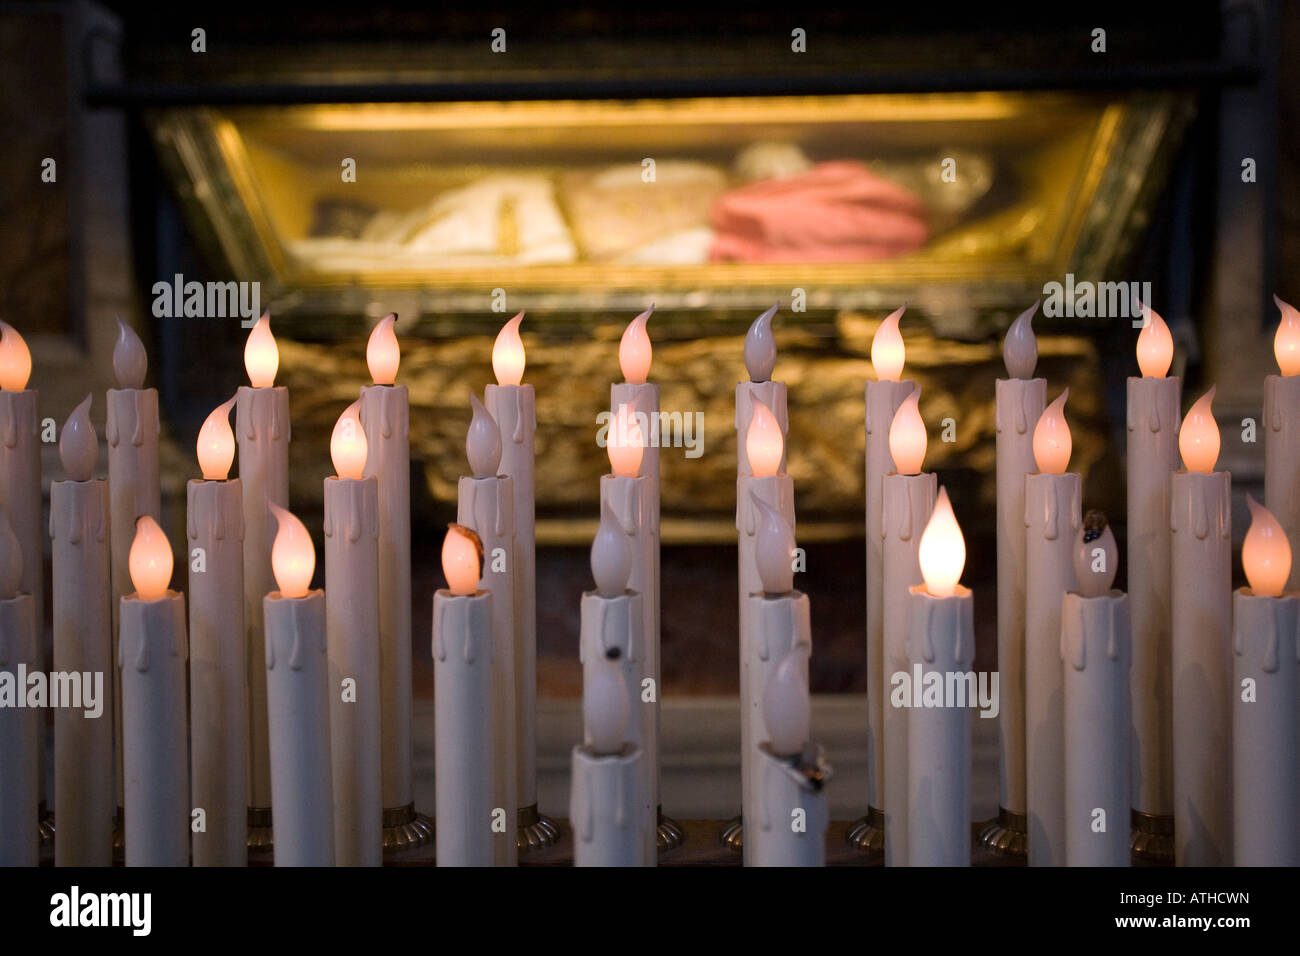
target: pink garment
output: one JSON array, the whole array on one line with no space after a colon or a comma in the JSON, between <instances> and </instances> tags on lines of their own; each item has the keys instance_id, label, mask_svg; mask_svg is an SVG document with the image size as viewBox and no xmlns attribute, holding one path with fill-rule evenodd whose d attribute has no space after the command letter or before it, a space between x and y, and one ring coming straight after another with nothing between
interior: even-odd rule
<instances>
[{"instance_id":1,"label":"pink garment","mask_svg":"<svg viewBox=\"0 0 1300 956\"><path fill-rule=\"evenodd\" d=\"M871 172L864 164L852 160L821 163L805 173L788 178L760 181L723 194L712 204L711 221L716 233L709 257L713 260L812 262L857 261L900 256L923 246L928 236L923 206L913 193Z\"/></svg>"}]
</instances>

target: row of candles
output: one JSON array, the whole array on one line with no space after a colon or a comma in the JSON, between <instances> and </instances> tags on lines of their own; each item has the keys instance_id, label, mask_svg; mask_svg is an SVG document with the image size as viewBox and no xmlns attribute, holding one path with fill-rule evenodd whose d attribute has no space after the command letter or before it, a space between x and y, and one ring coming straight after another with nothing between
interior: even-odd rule
<instances>
[{"instance_id":1,"label":"row of candles","mask_svg":"<svg viewBox=\"0 0 1300 956\"><path fill-rule=\"evenodd\" d=\"M338 477L325 480L326 591L309 591L315 556L305 528L278 503L287 497L288 392L273 386L277 357L266 318L251 333L244 357L252 385L212 413L198 439L203 480L190 482L188 536L203 553L190 572L191 781L185 781L185 604L169 586L171 551L148 508L157 497L157 392L143 389L144 351L125 325L113 358L121 389L109 391L110 480L92 479L97 448L85 401L65 425L59 450L70 479L51 486L57 670L109 670L108 591L121 589L121 693L128 862L186 862L190 787L209 824L192 839L195 863L243 862L245 779L251 820L269 802L278 863L378 863L380 808L409 793L409 657L385 650L409 621L409 502L405 485L407 410L391 316L373 332L366 354L376 384L340 416L330 446ZM1197 821L1178 830L1178 862L1228 862L1234 821L1238 863L1294 858L1295 839L1277 839L1295 810L1295 769L1269 757L1295 738L1295 669L1283 667L1298 601L1282 592L1290 564L1286 530L1259 505L1242 557L1252 586L1228 601L1228 476L1213 472L1219 441L1206 394L1177 430L1178 380L1166 378L1173 342L1153 311L1137 341L1143 378L1130 380L1130 501L1151 502L1130 516L1130 599L1110 589L1116 565L1110 529L1082 519L1062 396L1046 407L1044 380L1036 378L1031 308L1012 325L1003 349L1010 378L997 382L1002 813L1027 818L1031 864L1127 860L1126 807L1145 808L1152 777L1173 764L1174 817ZM438 862L510 865L517 857L511 809L527 810L533 784L532 387L523 385L522 314L503 327L492 353L497 381L474 406L457 519L442 549L449 589L434 596ZM922 467L926 441L917 388L904 380L900 309L881 324L871 348L877 380L866 384L868 661L873 813L884 820L887 863L962 864L969 860L969 719L962 709L888 707L890 675L919 666L940 674L968 672L973 658L971 592L959 585L965 545L945 493ZM577 863L653 864L658 824L658 444L644 433L659 411L645 312L628 326L618 354L626 382L611 386L610 474L601 479L601 525L591 552L596 589L582 596L585 740L573 753L572 815ZM774 379L773 308L756 319L744 343L748 380L736 390L744 848L746 863L820 864L824 855L826 766L808 739L809 601L793 587L794 502L785 463L786 388ZM40 467L14 451L35 421L29 359L16 332L5 325L0 364L5 376L4 500L18 535L1 536L3 664L40 663L33 609L42 582L22 560L32 523L20 508ZM111 849L111 741L79 714L56 718L57 862L101 862ZM1296 534L1299 321L1285 304L1275 350L1284 375L1269 377L1267 491ZM17 809L40 799L31 713L8 721L3 741L33 773L7 776L0 821L22 819ZM124 561L136 591L112 578L114 498L136 533ZM1255 697L1228 705L1228 647L1234 607L1236 664L1253 682ZM35 848L10 821L7 861L24 862ZM236 446L227 419L237 403L241 478L226 479ZM115 434L144 449L114 468ZM1176 430L1186 471L1163 467ZM266 792L257 788L259 747L265 747ZM1237 780L1235 816L1223 791ZM280 526L269 546L269 512Z\"/></svg>"}]
</instances>

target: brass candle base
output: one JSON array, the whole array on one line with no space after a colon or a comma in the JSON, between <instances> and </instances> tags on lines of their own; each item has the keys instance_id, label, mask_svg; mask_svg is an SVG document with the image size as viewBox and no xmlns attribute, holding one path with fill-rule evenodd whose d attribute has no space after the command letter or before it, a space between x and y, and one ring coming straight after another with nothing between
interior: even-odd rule
<instances>
[{"instance_id":1,"label":"brass candle base","mask_svg":"<svg viewBox=\"0 0 1300 956\"><path fill-rule=\"evenodd\" d=\"M434 838L434 822L426 816L417 812L413 802L401 807L383 809L383 851L386 856L393 855L431 843Z\"/></svg>"},{"instance_id":2,"label":"brass candle base","mask_svg":"<svg viewBox=\"0 0 1300 956\"><path fill-rule=\"evenodd\" d=\"M1147 866L1171 866L1175 864L1174 843L1174 817L1170 815L1153 815L1131 810L1131 836L1130 843L1132 865Z\"/></svg>"},{"instance_id":3,"label":"brass candle base","mask_svg":"<svg viewBox=\"0 0 1300 956\"><path fill-rule=\"evenodd\" d=\"M851 824L846 833L846 842L860 851L867 853L883 853L885 841L883 811L869 806L868 813Z\"/></svg>"},{"instance_id":4,"label":"brass candle base","mask_svg":"<svg viewBox=\"0 0 1300 956\"><path fill-rule=\"evenodd\" d=\"M272 812L270 808L259 808L249 807L248 812L248 822L247 845L248 849L254 851L271 851L273 847Z\"/></svg>"},{"instance_id":5,"label":"brass candle base","mask_svg":"<svg viewBox=\"0 0 1300 956\"><path fill-rule=\"evenodd\" d=\"M53 812L49 810L46 803L42 801L38 808L38 823L39 843L42 847L52 845L55 834L55 826Z\"/></svg>"},{"instance_id":6,"label":"brass candle base","mask_svg":"<svg viewBox=\"0 0 1300 956\"><path fill-rule=\"evenodd\" d=\"M738 815L727 822L720 834L720 842L733 851L740 853L743 849L743 817Z\"/></svg>"},{"instance_id":7,"label":"brass candle base","mask_svg":"<svg viewBox=\"0 0 1300 956\"><path fill-rule=\"evenodd\" d=\"M1003 856L1027 858L1027 814L1007 810L999 806L998 816L980 825L976 837L978 844L994 854Z\"/></svg>"},{"instance_id":8,"label":"brass candle base","mask_svg":"<svg viewBox=\"0 0 1300 956\"><path fill-rule=\"evenodd\" d=\"M660 805L657 809L657 847L658 851L673 849L685 843L685 833L678 823L664 815Z\"/></svg>"},{"instance_id":9,"label":"brass candle base","mask_svg":"<svg viewBox=\"0 0 1300 956\"><path fill-rule=\"evenodd\" d=\"M534 804L517 810L517 848L521 853L543 848L552 845L558 841L560 834L559 824L539 813L538 804Z\"/></svg>"}]
</instances>

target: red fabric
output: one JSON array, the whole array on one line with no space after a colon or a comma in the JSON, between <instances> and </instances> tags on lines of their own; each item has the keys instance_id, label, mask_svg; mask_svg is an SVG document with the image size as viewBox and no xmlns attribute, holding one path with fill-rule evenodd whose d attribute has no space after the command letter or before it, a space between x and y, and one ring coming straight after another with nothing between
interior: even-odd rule
<instances>
[{"instance_id":1,"label":"red fabric","mask_svg":"<svg viewBox=\"0 0 1300 956\"><path fill-rule=\"evenodd\" d=\"M710 216L716 236L709 255L712 260L816 262L869 260L901 255L923 246L928 236L922 204L913 193L871 172L863 163L850 161L820 163L807 172L793 177L757 182L726 193L714 201Z\"/></svg>"}]
</instances>

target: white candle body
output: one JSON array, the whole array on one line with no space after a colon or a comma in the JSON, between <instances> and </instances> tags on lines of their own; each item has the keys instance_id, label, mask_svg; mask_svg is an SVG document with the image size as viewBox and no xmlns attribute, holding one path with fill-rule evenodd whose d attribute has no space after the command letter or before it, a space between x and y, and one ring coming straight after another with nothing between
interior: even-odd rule
<instances>
[{"instance_id":1,"label":"white candle body","mask_svg":"<svg viewBox=\"0 0 1300 956\"><path fill-rule=\"evenodd\" d=\"M536 426L535 395L532 385L489 385L485 387L484 403L497 423L502 437L502 451L499 472L512 478L514 492L515 566L515 696L516 786L519 809L537 804L536 775L536 609L534 445Z\"/></svg>"},{"instance_id":2,"label":"white candle body","mask_svg":"<svg viewBox=\"0 0 1300 956\"><path fill-rule=\"evenodd\" d=\"M1060 652L1061 612L1064 595L1076 586L1072 554L1080 525L1081 491L1078 473L1059 474L1033 474L1026 477L1026 619L1025 642L1026 790L1028 822L1028 861L1031 866L1060 866L1065 862L1064 728L1063 670Z\"/></svg>"},{"instance_id":3,"label":"white candle body","mask_svg":"<svg viewBox=\"0 0 1300 956\"><path fill-rule=\"evenodd\" d=\"M54 671L82 673L83 682L89 675L101 675L103 712L98 718L87 718L81 708L59 708L54 713L55 810L58 833L54 848L57 866L111 866L113 820L116 804L114 773L111 677L114 667L111 632L108 482L100 478L84 482L58 481L51 483L50 531L53 551L52 593L54 632Z\"/></svg>"},{"instance_id":4,"label":"white candle body","mask_svg":"<svg viewBox=\"0 0 1300 956\"><path fill-rule=\"evenodd\" d=\"M1264 415L1266 436L1265 445L1265 505L1285 529L1294 559L1287 585L1289 590L1300 590L1300 375L1285 376L1269 375L1265 381Z\"/></svg>"},{"instance_id":5,"label":"white candle body","mask_svg":"<svg viewBox=\"0 0 1300 956\"><path fill-rule=\"evenodd\" d=\"M275 530L268 502L288 508L288 449L290 433L288 390L283 387L254 388L242 385L237 391L236 424L239 470L243 491L244 531L244 587L249 716L249 807L263 809L271 806L271 791L267 689L268 671L265 664L265 623L262 605L267 594L278 589L271 569L270 556Z\"/></svg>"},{"instance_id":6,"label":"white candle body","mask_svg":"<svg viewBox=\"0 0 1300 956\"><path fill-rule=\"evenodd\" d=\"M755 724L748 716L754 695L748 668L744 666L748 658L747 647L755 642L750 614L750 597L762 591L762 583L756 561L757 538L762 516L753 500L755 496L781 515L794 533L796 525L792 477L782 474L762 477L742 476L737 479L737 501L736 520L738 540L739 623L741 671L740 676L742 768L742 827L745 814L755 805L756 796L751 789L756 772L748 772L749 758L763 741L763 733L756 738L751 734ZM758 724L760 730L764 726L760 720Z\"/></svg>"},{"instance_id":7,"label":"white candle body","mask_svg":"<svg viewBox=\"0 0 1300 956\"><path fill-rule=\"evenodd\" d=\"M1297 734L1295 715L1297 700L1297 640L1300 636L1300 594L1292 593L1276 598L1259 597L1245 588L1234 593L1234 681L1232 687L1233 769L1233 863L1237 866L1300 866L1300 773L1296 772ZM1254 682L1252 698L1245 701L1247 679Z\"/></svg>"},{"instance_id":8,"label":"white candle body","mask_svg":"<svg viewBox=\"0 0 1300 956\"><path fill-rule=\"evenodd\" d=\"M601 508L609 507L623 532L628 535L631 560L628 589L637 593L641 616L637 633L640 639L638 656L640 661L630 723L637 723L636 738L642 751L642 765L647 790L652 800L652 813L655 823L645 831L646 859L657 860L657 845L659 693L658 685L657 646L648 637L655 609L647 610L648 594L655 590L658 548L657 523L651 523L658 511L652 509L653 486L649 476L642 474L639 478L605 475L600 478ZM653 700L644 701L645 680L653 680Z\"/></svg>"},{"instance_id":9,"label":"white candle body","mask_svg":"<svg viewBox=\"0 0 1300 956\"><path fill-rule=\"evenodd\" d=\"M515 831L518 808L515 729L515 626L514 601L516 568L514 564L515 544L513 529L513 481L508 477L477 478L462 476L458 488L458 523L475 531L481 539L484 557L479 588L491 592L493 648L492 661L493 738L492 744L494 807L504 809L508 819L509 840L500 835L493 841L495 866L514 866L517 861Z\"/></svg>"},{"instance_id":10,"label":"white candle body","mask_svg":"<svg viewBox=\"0 0 1300 956\"><path fill-rule=\"evenodd\" d=\"M1064 665L1064 701L1066 866L1129 866L1130 862L1130 769L1129 748L1131 729L1129 696L1131 653L1129 598L1123 591L1113 590L1104 596L1086 597L1071 591L1063 600L1060 651Z\"/></svg>"},{"instance_id":11,"label":"white candle body","mask_svg":"<svg viewBox=\"0 0 1300 956\"><path fill-rule=\"evenodd\" d=\"M756 803L745 830L744 843L750 850L745 865L760 867L821 867L825 865L826 833L829 822L829 812L824 790L813 787L804 775L791 765L790 758L774 755L766 743L757 750Z\"/></svg>"},{"instance_id":12,"label":"white candle body","mask_svg":"<svg viewBox=\"0 0 1300 956\"><path fill-rule=\"evenodd\" d=\"M641 750L634 745L627 745L621 753L609 755L594 754L585 745L573 748L570 806L570 820L574 837L574 867L636 867L654 865L654 858L647 858L648 841L645 834L647 827L654 829L658 822L647 818L640 804L645 777Z\"/></svg>"},{"instance_id":13,"label":"white candle body","mask_svg":"<svg viewBox=\"0 0 1300 956\"><path fill-rule=\"evenodd\" d=\"M999 716L999 807L1015 813L1026 813L1025 737L1025 608L1026 596L1025 477L1037 470L1032 444L1033 430L1045 407L1046 379L999 379L996 383L996 422L997 638L1000 699Z\"/></svg>"},{"instance_id":14,"label":"white candle body","mask_svg":"<svg viewBox=\"0 0 1300 956\"><path fill-rule=\"evenodd\" d=\"M171 591L154 601L141 600L134 594L121 599L121 634L117 662L122 674L123 753L126 866L187 866L190 859L190 814L186 709L186 664L188 652L184 595Z\"/></svg>"},{"instance_id":15,"label":"white candle body","mask_svg":"<svg viewBox=\"0 0 1300 956\"><path fill-rule=\"evenodd\" d=\"M285 598L276 590L264 598L267 707L270 753L273 842L275 866L333 866L335 862L333 820L326 637L326 603L324 591L316 590L301 598Z\"/></svg>"},{"instance_id":16,"label":"white candle body","mask_svg":"<svg viewBox=\"0 0 1300 956\"><path fill-rule=\"evenodd\" d=\"M49 651L45 644L45 593L44 564L46 530L42 525L43 494L42 489L38 408L38 393L34 388L21 391L0 391L0 503L8 510L8 519L22 550L23 562L19 590L32 596L37 657L33 664L36 669L44 669ZM37 717L41 731L38 743L38 783L42 804L46 798L44 721Z\"/></svg>"},{"instance_id":17,"label":"white candle body","mask_svg":"<svg viewBox=\"0 0 1300 956\"><path fill-rule=\"evenodd\" d=\"M492 866L496 855L494 846L502 837L493 830L495 811L499 808L494 796L493 761L484 757L493 752L493 596L488 590L462 596L441 589L434 594L432 642L435 674L435 717L436 861L438 866ZM514 825L505 827L509 841L515 843Z\"/></svg>"},{"instance_id":18,"label":"white candle body","mask_svg":"<svg viewBox=\"0 0 1300 956\"><path fill-rule=\"evenodd\" d=\"M1181 380L1177 378L1128 378L1127 417L1128 586L1132 627L1131 710L1132 714L1131 807L1144 814L1166 816L1173 814L1173 721L1171 658L1171 543L1169 494L1171 476L1179 467L1178 433L1180 425Z\"/></svg>"},{"instance_id":19,"label":"white candle body","mask_svg":"<svg viewBox=\"0 0 1300 956\"><path fill-rule=\"evenodd\" d=\"M969 866L971 850L971 701L962 706L949 706L945 699L940 706L913 707L908 723L907 866ZM938 673L946 689L950 685L949 674L971 674L974 656L973 597L970 590L959 585L952 596L933 597L922 584L909 589L908 658L914 670L918 665L923 673ZM974 682L966 682L966 687L973 690Z\"/></svg>"},{"instance_id":20,"label":"white candle body","mask_svg":"<svg viewBox=\"0 0 1300 956\"><path fill-rule=\"evenodd\" d=\"M0 707L0 802L0 866L37 866L39 861L39 835L36 822L40 797L38 748L40 744L41 710L19 705L16 699L12 706ZM21 699L26 696L25 677L20 678L24 668L28 672L39 670L34 605L31 595L20 593L13 598L0 600L0 671L13 675L14 692Z\"/></svg>"},{"instance_id":21,"label":"white candle body","mask_svg":"<svg viewBox=\"0 0 1300 956\"><path fill-rule=\"evenodd\" d=\"M193 805L206 813L206 830L191 834L194 866L245 866L247 859L248 718L243 579L243 521L241 480L191 480L187 487L187 537L189 544L190 725L192 754L191 787ZM194 549L203 549L202 570L196 570Z\"/></svg>"},{"instance_id":22,"label":"white candle body","mask_svg":"<svg viewBox=\"0 0 1300 956\"><path fill-rule=\"evenodd\" d=\"M137 519L146 514L161 522L159 450L160 424L157 389L131 389L107 390L106 433L110 497L111 595L113 610L114 656L120 640L120 598L134 592L128 566L129 550L134 539ZM114 721L118 772L117 795L120 806L124 795L122 699L119 674L115 668Z\"/></svg>"},{"instance_id":23,"label":"white candle body","mask_svg":"<svg viewBox=\"0 0 1300 956\"><path fill-rule=\"evenodd\" d=\"M1171 480L1172 575L1172 650L1174 807L1176 864L1196 866L1230 865L1232 857L1232 773L1231 686L1231 476L1226 471L1207 474L1176 472Z\"/></svg>"},{"instance_id":24,"label":"white candle body","mask_svg":"<svg viewBox=\"0 0 1300 956\"><path fill-rule=\"evenodd\" d=\"M379 531L378 542L380 696L382 740L382 801L384 808L395 809L413 804L412 761L412 668L409 401L407 386L372 385L361 388L360 416L369 446L364 475L378 478Z\"/></svg>"},{"instance_id":25,"label":"white candle body","mask_svg":"<svg viewBox=\"0 0 1300 956\"><path fill-rule=\"evenodd\" d=\"M382 759L378 552L379 514L377 478L349 479L331 477L324 480L324 502L326 626L333 805L335 864L341 866L382 866Z\"/></svg>"},{"instance_id":26,"label":"white candle body","mask_svg":"<svg viewBox=\"0 0 1300 956\"><path fill-rule=\"evenodd\" d=\"M885 670L883 638L883 550L882 525L883 477L895 470L887 436L895 413L915 386L911 380L896 381L869 381L865 383L865 447L866 621L868 708L868 740L867 744L870 807L883 811L885 778L884 757Z\"/></svg>"},{"instance_id":27,"label":"white candle body","mask_svg":"<svg viewBox=\"0 0 1300 956\"><path fill-rule=\"evenodd\" d=\"M885 865L890 866L908 866L908 736L909 708L891 706L892 674L910 671L908 646L910 588L923 582L918 558L920 538L930 518L937 493L937 480L935 474L903 475L894 473L884 476L882 483L882 594L883 612L882 633L883 661L881 674L883 707L884 788Z\"/></svg>"},{"instance_id":28,"label":"white candle body","mask_svg":"<svg viewBox=\"0 0 1300 956\"><path fill-rule=\"evenodd\" d=\"M756 817L765 764L761 757L762 744L768 736L764 710L765 692L771 675L795 646L811 647L809 599L804 593L793 591L782 595L750 594L744 601L748 605L747 628L741 634L742 702L742 752L743 795L747 802L742 802L742 823L745 833L755 832L749 827ZM754 847L749 840L743 840L742 854L745 864L753 864ZM803 659L804 681L807 685L807 655Z\"/></svg>"},{"instance_id":29,"label":"white candle body","mask_svg":"<svg viewBox=\"0 0 1300 956\"><path fill-rule=\"evenodd\" d=\"M737 437L737 477L753 475L753 471L748 459L746 439L754 408L754 399L763 403L773 414L780 428L784 440L788 435L787 386L782 382L769 380L761 383L743 382L737 383L735 397L735 426ZM781 459L777 471L782 474L786 472L788 448L783 440Z\"/></svg>"}]
</instances>

